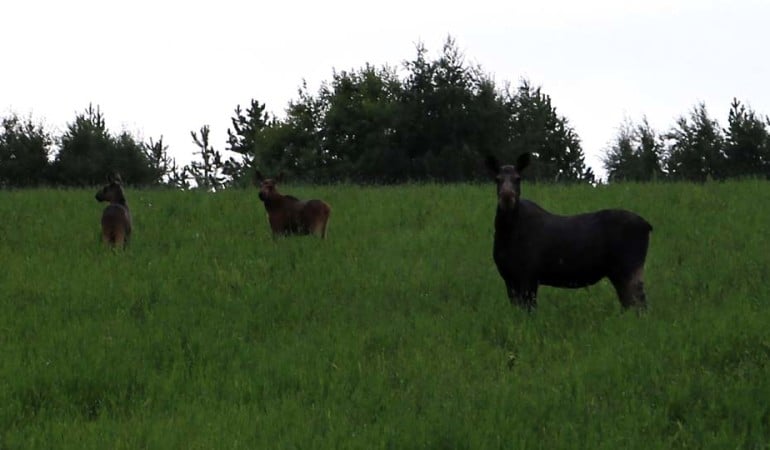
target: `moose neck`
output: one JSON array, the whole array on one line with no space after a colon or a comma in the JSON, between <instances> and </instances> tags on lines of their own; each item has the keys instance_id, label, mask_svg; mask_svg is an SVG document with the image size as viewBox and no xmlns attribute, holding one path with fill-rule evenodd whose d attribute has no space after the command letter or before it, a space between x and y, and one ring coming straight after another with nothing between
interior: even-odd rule
<instances>
[{"instance_id":1,"label":"moose neck","mask_svg":"<svg viewBox=\"0 0 770 450\"><path fill-rule=\"evenodd\" d=\"M111 203L113 203L121 205L127 208L127 203L125 198L122 192L121 191Z\"/></svg>"},{"instance_id":2,"label":"moose neck","mask_svg":"<svg viewBox=\"0 0 770 450\"><path fill-rule=\"evenodd\" d=\"M264 201L265 208L268 210L274 210L282 207L285 201L285 196L277 192L276 192L266 197Z\"/></svg>"},{"instance_id":3,"label":"moose neck","mask_svg":"<svg viewBox=\"0 0 770 450\"><path fill-rule=\"evenodd\" d=\"M518 200L513 208L505 209L501 208L498 204L495 220L495 227L496 235L499 234L503 235L508 234L512 234L516 226L520 213L520 206Z\"/></svg>"}]
</instances>

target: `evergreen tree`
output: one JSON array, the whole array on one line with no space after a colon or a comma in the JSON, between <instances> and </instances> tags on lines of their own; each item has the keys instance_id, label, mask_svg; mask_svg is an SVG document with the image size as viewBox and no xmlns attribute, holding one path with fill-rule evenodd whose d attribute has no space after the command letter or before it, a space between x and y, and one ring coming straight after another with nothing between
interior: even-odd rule
<instances>
[{"instance_id":1,"label":"evergreen tree","mask_svg":"<svg viewBox=\"0 0 770 450\"><path fill-rule=\"evenodd\" d=\"M244 186L251 182L255 157L263 151L265 144L266 129L275 124L275 120L266 110L266 106L253 98L245 112L240 105L236 105L235 116L231 117L232 129L228 128L227 133L228 150L239 155L239 160L231 157L224 163L223 174L230 178L234 184Z\"/></svg>"},{"instance_id":2,"label":"evergreen tree","mask_svg":"<svg viewBox=\"0 0 770 450\"><path fill-rule=\"evenodd\" d=\"M770 176L770 137L767 127L770 121L767 117L763 120L756 116L753 110L747 108L736 99L733 99L728 119L728 128L724 131L726 136L724 149L726 158L727 174L732 177L747 176Z\"/></svg>"},{"instance_id":3,"label":"evergreen tree","mask_svg":"<svg viewBox=\"0 0 770 450\"><path fill-rule=\"evenodd\" d=\"M617 134L611 146L607 149L603 158L603 164L610 182L632 180L636 161L636 157L634 149L635 132L633 124L627 120L621 124Z\"/></svg>"},{"instance_id":4,"label":"evergreen tree","mask_svg":"<svg viewBox=\"0 0 770 450\"><path fill-rule=\"evenodd\" d=\"M328 163L325 169L325 176L331 180L349 179L360 181L393 181L399 178L401 154L398 150L395 133L401 85L394 71L386 66L379 70L367 64L362 70L335 72L331 84L323 86L319 95L329 107L323 119L323 139L325 146L329 151Z\"/></svg>"},{"instance_id":5,"label":"evergreen tree","mask_svg":"<svg viewBox=\"0 0 770 450\"><path fill-rule=\"evenodd\" d=\"M49 154L51 150L52 138L39 124L35 124L31 118L23 120L14 114L9 117L2 119L0 133L0 187L21 187L36 186L45 182L49 166Z\"/></svg>"},{"instance_id":6,"label":"evergreen tree","mask_svg":"<svg viewBox=\"0 0 770 450\"><path fill-rule=\"evenodd\" d=\"M143 144L144 153L154 174L157 175L157 181L162 184L168 186L182 188L188 188L190 184L186 181L187 175L185 168L179 169L175 160L168 156L168 146L164 144L162 135L159 140L155 142L151 137L149 142Z\"/></svg>"},{"instance_id":7,"label":"evergreen tree","mask_svg":"<svg viewBox=\"0 0 770 450\"><path fill-rule=\"evenodd\" d=\"M138 142L135 138L125 131L115 136L111 135L106 126L105 118L99 107L89 106L85 112L76 116L75 121L69 124L61 139L61 148L52 166L53 180L59 184L80 186L87 185L96 185L102 183L107 174L120 173L123 179L132 184L142 185L155 184L161 181L163 174L159 168L154 166L147 153L145 144Z\"/></svg>"},{"instance_id":8,"label":"evergreen tree","mask_svg":"<svg viewBox=\"0 0 770 450\"><path fill-rule=\"evenodd\" d=\"M651 127L645 117L641 125L636 126L628 119L621 125L615 140L607 151L603 159L603 163L608 175L608 181L649 181L662 178L663 174L661 167L661 158L663 146L661 139Z\"/></svg>"},{"instance_id":9,"label":"evergreen tree","mask_svg":"<svg viewBox=\"0 0 770 450\"><path fill-rule=\"evenodd\" d=\"M276 173L283 171L294 179L311 179L324 180L319 175L334 157L333 151L325 147L323 133L323 120L328 108L328 103L322 98L313 96L308 90L306 82L304 82L298 91L299 99L291 101L286 111L286 118L281 121L275 121L260 134L264 145L257 149L254 164L263 173Z\"/></svg>"},{"instance_id":10,"label":"evergreen tree","mask_svg":"<svg viewBox=\"0 0 770 450\"><path fill-rule=\"evenodd\" d=\"M636 136L638 140L638 145L636 153L638 160L638 171L635 178L640 181L652 181L662 179L664 175L662 168L663 162L664 146L662 138L652 129L645 116L642 123L636 127Z\"/></svg>"},{"instance_id":11,"label":"evergreen tree","mask_svg":"<svg viewBox=\"0 0 770 450\"><path fill-rule=\"evenodd\" d=\"M549 96L541 92L541 88L533 88L528 81L523 81L515 94L506 94L510 117L508 124L511 144L505 159L513 161L517 155L527 151L533 152L537 157L528 169L528 176L533 179L544 181L567 181L576 182L583 181L594 182L593 171L585 166L585 158L579 138L566 119L558 114Z\"/></svg>"},{"instance_id":12,"label":"evergreen tree","mask_svg":"<svg viewBox=\"0 0 770 450\"><path fill-rule=\"evenodd\" d=\"M210 129L208 125L203 125L200 130L200 137L195 131L191 131L191 135L195 144L200 148L197 154L201 156L201 161L193 161L185 170L195 181L198 188L209 190L218 190L225 186L227 178L223 175L224 163L220 152L216 150L210 145L209 140Z\"/></svg>"},{"instance_id":13,"label":"evergreen tree","mask_svg":"<svg viewBox=\"0 0 770 450\"><path fill-rule=\"evenodd\" d=\"M523 151L533 151L541 157L534 165L535 178L551 181L593 181L593 173L585 165L580 139L564 117L558 115L549 97L525 82L516 93L497 89L493 80L478 67L467 65L453 40L448 38L438 58L430 60L423 44L418 45L416 58L403 64L407 74L402 81L393 69L385 67L379 69L368 65L358 70L334 72L332 81L323 83L316 96L309 92L305 82L300 89L298 99L290 102L285 119L269 118L264 112L264 106L254 102L245 114L237 108L229 138L230 149L242 155L242 161L229 160L226 173L239 177L253 155L253 164L264 173L287 172L295 179L310 179L318 181L347 180L385 182L427 179L449 181L474 179L486 174L482 164L485 156L493 153L512 161Z\"/></svg>"},{"instance_id":14,"label":"evergreen tree","mask_svg":"<svg viewBox=\"0 0 770 450\"><path fill-rule=\"evenodd\" d=\"M430 62L426 57L427 51L422 44L418 45L416 58L405 63L405 67L409 72L403 84L400 112L397 123L398 143L404 151L407 178L422 179L427 178L450 181L476 178L482 170L479 161L483 160L483 155L495 151L507 141L497 130L504 125L506 117L491 79L477 66L468 66L453 39L448 38L438 59Z\"/></svg>"},{"instance_id":15,"label":"evergreen tree","mask_svg":"<svg viewBox=\"0 0 770 450\"><path fill-rule=\"evenodd\" d=\"M53 166L54 177L57 183L67 185L83 185L92 186L103 182L107 174L121 172L118 168L108 167L107 158L105 154L112 145L112 141L107 130L105 119L98 106L94 108L90 104L85 112L76 116L75 121L69 124L61 139L61 147L55 159ZM131 180L127 176L125 180Z\"/></svg>"},{"instance_id":16,"label":"evergreen tree","mask_svg":"<svg viewBox=\"0 0 770 450\"><path fill-rule=\"evenodd\" d=\"M677 125L666 136L671 142L667 150L667 157L666 164L668 173L674 180L705 181L709 179L722 179L725 175L725 157L723 151L724 139L717 121L710 118L704 104L702 102L692 110L689 120L681 116L677 121Z\"/></svg>"}]
</instances>

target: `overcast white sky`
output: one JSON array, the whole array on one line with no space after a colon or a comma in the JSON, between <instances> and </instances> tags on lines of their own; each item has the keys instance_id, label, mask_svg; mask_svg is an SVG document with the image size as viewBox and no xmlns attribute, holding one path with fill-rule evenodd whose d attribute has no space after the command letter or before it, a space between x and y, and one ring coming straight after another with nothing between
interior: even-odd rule
<instances>
[{"instance_id":1,"label":"overcast white sky","mask_svg":"<svg viewBox=\"0 0 770 450\"><path fill-rule=\"evenodd\" d=\"M567 117L583 141L588 164L601 173L600 157L625 116L637 122L646 114L653 128L665 130L700 101L724 127L731 99L736 96L761 114L770 114L770 60L767 47L770 42L770 0L548 0L514 1L394 0L374 3L349 0L287 0L268 2L232 0L173 2L158 0L115 1L111 0L11 0L0 5L0 117L15 112L41 122L57 134L91 103L101 106L111 131L127 130L144 139L163 137L172 155L185 164L196 149L188 133L207 123L212 129L212 145L223 151L233 109L256 98L280 116L304 78L313 91L336 70L359 68L366 63L397 66L415 56L415 44L421 40L434 58L448 35L453 36L469 63L479 63L499 83L526 78L550 95L558 112Z\"/></svg>"}]
</instances>

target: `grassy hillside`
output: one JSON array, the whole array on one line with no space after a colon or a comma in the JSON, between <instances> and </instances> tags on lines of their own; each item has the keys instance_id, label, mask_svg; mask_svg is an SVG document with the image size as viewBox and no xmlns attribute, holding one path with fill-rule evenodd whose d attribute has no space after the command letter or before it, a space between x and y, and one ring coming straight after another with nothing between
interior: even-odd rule
<instances>
[{"instance_id":1,"label":"grassy hillside","mask_svg":"<svg viewBox=\"0 0 770 450\"><path fill-rule=\"evenodd\" d=\"M770 323L770 183L749 181L702 185L668 184L599 187L524 186L524 196L555 212L568 214L606 207L624 207L638 212L654 225L647 266L648 314L623 313L608 281L580 291L541 287L537 312L531 315L510 306L491 257L494 204L494 186L298 187L283 189L301 197L322 197L333 206L328 240L270 238L265 214L254 190L217 193L126 190L135 221L134 241L127 252L112 252L99 245L99 206L92 190L0 191L0 448L245 448L593 448L768 448L770 444Z\"/></svg>"}]
</instances>

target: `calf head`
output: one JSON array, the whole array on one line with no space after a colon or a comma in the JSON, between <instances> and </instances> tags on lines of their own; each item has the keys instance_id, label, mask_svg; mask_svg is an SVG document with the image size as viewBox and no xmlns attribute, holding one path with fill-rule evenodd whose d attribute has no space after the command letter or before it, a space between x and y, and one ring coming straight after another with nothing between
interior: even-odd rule
<instances>
[{"instance_id":1,"label":"calf head","mask_svg":"<svg viewBox=\"0 0 770 450\"><path fill-rule=\"evenodd\" d=\"M486 161L488 169L495 175L497 186L498 207L502 210L512 210L517 206L520 196L521 189L520 185L521 177L521 172L529 165L530 159L530 153L527 152L520 155L514 165L500 165L497 159L491 155L488 156Z\"/></svg>"},{"instance_id":2,"label":"calf head","mask_svg":"<svg viewBox=\"0 0 770 450\"><path fill-rule=\"evenodd\" d=\"M265 201L272 196L278 194L277 188L277 184L283 181L284 176L283 172L279 173L275 178L265 178L258 169L255 174L255 184L259 189L259 193L258 195L261 201Z\"/></svg>"},{"instance_id":3,"label":"calf head","mask_svg":"<svg viewBox=\"0 0 770 450\"><path fill-rule=\"evenodd\" d=\"M108 184L96 193L95 197L97 201L102 202L104 201L112 203L118 203L125 202L124 193L122 187L122 180L119 174L109 175L107 179Z\"/></svg>"}]
</instances>

